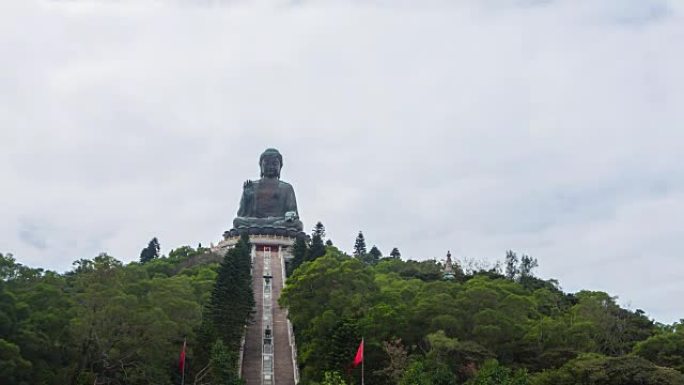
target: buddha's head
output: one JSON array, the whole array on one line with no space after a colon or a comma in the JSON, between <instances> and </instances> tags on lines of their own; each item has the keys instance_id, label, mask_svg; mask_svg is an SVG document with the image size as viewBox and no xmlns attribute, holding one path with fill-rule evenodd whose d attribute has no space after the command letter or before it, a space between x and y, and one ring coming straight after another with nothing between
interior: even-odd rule
<instances>
[{"instance_id":1,"label":"buddha's head","mask_svg":"<svg viewBox=\"0 0 684 385\"><path fill-rule=\"evenodd\" d=\"M269 148L261 154L259 163L261 170L261 177L272 178L279 178L281 169L283 164L282 156L279 151L273 148Z\"/></svg>"}]
</instances>

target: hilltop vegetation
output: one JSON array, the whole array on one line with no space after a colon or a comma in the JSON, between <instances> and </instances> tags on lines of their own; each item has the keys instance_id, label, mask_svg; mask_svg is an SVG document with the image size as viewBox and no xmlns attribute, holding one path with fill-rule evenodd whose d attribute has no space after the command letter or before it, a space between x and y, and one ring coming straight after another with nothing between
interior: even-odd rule
<instances>
[{"instance_id":1,"label":"hilltop vegetation","mask_svg":"<svg viewBox=\"0 0 684 385\"><path fill-rule=\"evenodd\" d=\"M572 294L563 292L555 281L544 281L531 275L537 260L524 256L519 259L512 251L507 255L505 273L498 268L465 273L459 270L454 281L443 281L436 261L403 261L397 258L371 258L366 255L348 256L329 245L324 256L303 263L292 274L280 300L289 310L296 333L303 384L328 383L335 371L346 383L359 383L359 367L351 371L350 364L361 338L365 337L366 381L373 384L425 385L467 384L564 385L577 384L616 385L645 384L683 384L684 328L681 324L667 326L654 323L641 310L631 311L617 305L614 298L603 292L583 291Z\"/></svg>"},{"instance_id":2,"label":"hilltop vegetation","mask_svg":"<svg viewBox=\"0 0 684 385\"><path fill-rule=\"evenodd\" d=\"M509 252L502 266L470 265L465 271L456 265L452 282L442 280L441 265L435 261L403 261L397 247L385 258L375 245L367 252L363 236L360 232L351 257L324 240L326 231L319 222L310 240L301 239L294 245L292 262L288 265L289 279L279 303L287 306L295 329L302 385L359 384L359 369L350 366L361 338L365 337L365 374L369 385L684 385L684 324L663 325L653 322L641 311L621 308L608 293L590 291L563 293L557 282L534 277L535 259ZM240 339L253 310L248 239L243 239L224 258L186 245L160 257L158 240L154 239L141 253L140 262L124 263L106 254L76 261L72 270L62 274L21 265L10 255L0 255L0 380L1 385L180 384L179 355L183 342L187 341L186 384L240 385L236 368Z\"/></svg>"},{"instance_id":3,"label":"hilltop vegetation","mask_svg":"<svg viewBox=\"0 0 684 385\"><path fill-rule=\"evenodd\" d=\"M170 252L168 258L144 252L143 263L132 262L126 265L109 255L102 254L94 258L76 261L72 270L62 274L22 266L10 255L0 255L0 380L1 385L172 384L180 383L179 356L183 343L187 340L187 381L192 384L196 376L206 380L198 383L237 383L236 360L242 330L253 306L249 270L249 246L242 242L220 264L214 263L183 268L191 258L208 252L204 249L195 249L185 246Z\"/></svg>"}]
</instances>

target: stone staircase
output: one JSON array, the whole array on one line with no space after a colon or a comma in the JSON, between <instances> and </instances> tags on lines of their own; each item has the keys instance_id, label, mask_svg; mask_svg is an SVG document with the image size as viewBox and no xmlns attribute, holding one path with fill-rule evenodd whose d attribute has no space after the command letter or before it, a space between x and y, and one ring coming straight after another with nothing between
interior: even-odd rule
<instances>
[{"instance_id":1,"label":"stone staircase","mask_svg":"<svg viewBox=\"0 0 684 385\"><path fill-rule=\"evenodd\" d=\"M252 253L253 263L252 273L253 279L252 283L256 306L254 318L247 328L242 355L241 375L247 385L295 385L298 381L298 374L296 370L296 349L291 327L287 318L287 310L279 306L277 302L283 287L285 278L283 257L280 247L255 247Z\"/></svg>"}]
</instances>

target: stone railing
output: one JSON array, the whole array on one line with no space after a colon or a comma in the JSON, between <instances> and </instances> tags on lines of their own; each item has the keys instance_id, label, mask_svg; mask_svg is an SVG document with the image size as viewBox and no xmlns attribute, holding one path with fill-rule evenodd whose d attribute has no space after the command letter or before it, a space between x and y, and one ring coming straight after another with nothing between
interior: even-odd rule
<instances>
[{"instance_id":1,"label":"stone railing","mask_svg":"<svg viewBox=\"0 0 684 385\"><path fill-rule=\"evenodd\" d=\"M291 353L294 374L294 380L295 384L299 384L299 375L297 355L297 351L293 329L291 322L289 318L289 311L286 309L285 313L287 318L288 336L288 341L290 345ZM280 258L282 273L283 285L283 289L285 286L286 278L285 259L281 252Z\"/></svg>"}]
</instances>

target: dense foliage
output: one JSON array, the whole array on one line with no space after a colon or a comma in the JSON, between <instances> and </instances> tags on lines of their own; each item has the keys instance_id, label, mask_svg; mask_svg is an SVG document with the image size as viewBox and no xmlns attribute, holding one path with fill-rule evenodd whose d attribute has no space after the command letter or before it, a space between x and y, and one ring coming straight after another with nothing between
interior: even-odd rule
<instances>
[{"instance_id":1,"label":"dense foliage","mask_svg":"<svg viewBox=\"0 0 684 385\"><path fill-rule=\"evenodd\" d=\"M241 384L238 373L238 354L246 323L252 314L255 303L252 286L251 267L251 247L248 236L244 235L235 247L230 250L224 258L219 270L209 303L206 307L199 340L201 346L213 346L207 361L203 355L199 355L212 371L214 383L224 385Z\"/></svg>"},{"instance_id":2,"label":"dense foliage","mask_svg":"<svg viewBox=\"0 0 684 385\"><path fill-rule=\"evenodd\" d=\"M311 237L307 238L300 236L295 239L292 249L292 259L287 262L286 272L288 276L298 267L303 263L307 261L312 261L322 256L326 253L326 245L331 246L333 241L329 240L325 241L326 234L324 225L318 221L312 231Z\"/></svg>"},{"instance_id":3,"label":"dense foliage","mask_svg":"<svg viewBox=\"0 0 684 385\"><path fill-rule=\"evenodd\" d=\"M287 307L296 332L303 384L332 382L330 373L340 373L347 383L359 383L359 368L351 369L350 364L360 340L365 337L365 370L367 383L412 385L417 384L521 385L582 384L684 384L684 377L680 371L684 357L681 325L667 328L648 319L643 312L623 309L607 293L586 291L570 294L562 292L556 282L540 280L531 273L538 261L525 255L519 258L512 251L507 255L505 276L499 268L458 274L455 281L442 281L439 264L434 261L419 262L388 258L375 262L361 254L352 258L329 246L326 255L301 265L291 276L280 300Z\"/></svg>"},{"instance_id":4,"label":"dense foliage","mask_svg":"<svg viewBox=\"0 0 684 385\"><path fill-rule=\"evenodd\" d=\"M654 323L640 310L624 310L607 293L588 291L565 294L554 280L543 281L532 274L538 260L508 251L503 264L484 268L472 263L465 270L456 264L455 280L444 280L438 261L402 261L397 247L385 259L376 247L366 254L364 237L360 232L352 258L325 241L325 228L318 222L310 238L297 239L288 269L290 276L279 302L287 307L295 329L302 384L340 385L359 383L359 367L350 367L361 337L365 339L365 370L367 383L411 385L684 385L684 328L681 323L663 325ZM187 341L186 384L240 384L236 369L239 345L254 306L249 239L245 237L223 257L186 246L159 257L159 245L155 238L141 254L141 261L125 264L106 254L74 262L72 270L63 274L26 267L16 262L11 255L0 255L0 381L1 385L180 384L178 358L183 341Z\"/></svg>"},{"instance_id":5,"label":"dense foliage","mask_svg":"<svg viewBox=\"0 0 684 385\"><path fill-rule=\"evenodd\" d=\"M170 252L168 257L145 258L144 264L135 262L126 265L109 255L102 254L94 258L76 261L72 270L64 274L30 268L20 264L10 255L0 255L0 381L3 385L168 384L179 383L178 359L183 342L187 338L187 383L193 383L195 374L208 367L208 362L222 359L234 369L235 337L226 342L227 348L217 347L201 342L207 317L213 322L227 322L220 329L225 334L242 333L246 311L241 312L242 323L237 326L221 316L221 303L215 300L217 290L227 290L215 284L218 270L219 283L230 279L226 266L234 268L234 260L242 266L242 282L251 280L244 276L244 262L228 256L220 267L216 263L192 265L191 260L206 251L185 246ZM250 291L240 297L253 301ZM230 255L241 254L239 249Z\"/></svg>"}]
</instances>

